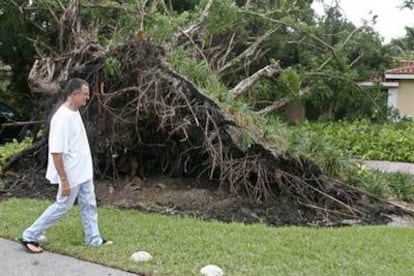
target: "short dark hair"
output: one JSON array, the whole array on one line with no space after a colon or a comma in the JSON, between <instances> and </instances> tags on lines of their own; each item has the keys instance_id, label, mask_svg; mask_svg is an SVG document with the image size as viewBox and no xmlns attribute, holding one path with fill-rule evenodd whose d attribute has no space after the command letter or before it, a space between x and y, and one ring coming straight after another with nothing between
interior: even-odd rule
<instances>
[{"instance_id":1,"label":"short dark hair","mask_svg":"<svg viewBox=\"0 0 414 276\"><path fill-rule=\"evenodd\" d=\"M63 92L63 99L66 100L68 96L69 96L74 92L80 89L83 85L88 86L88 84L85 80L78 78L73 78L69 80Z\"/></svg>"}]
</instances>

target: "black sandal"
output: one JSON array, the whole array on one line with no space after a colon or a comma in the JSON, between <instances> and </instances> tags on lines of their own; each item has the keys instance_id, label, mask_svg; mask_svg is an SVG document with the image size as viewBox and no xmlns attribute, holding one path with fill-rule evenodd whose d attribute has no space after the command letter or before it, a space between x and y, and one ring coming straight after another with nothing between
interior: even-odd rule
<instances>
[{"instance_id":1,"label":"black sandal","mask_svg":"<svg viewBox=\"0 0 414 276\"><path fill-rule=\"evenodd\" d=\"M113 243L113 241L104 239L102 239L102 244L100 245L112 245Z\"/></svg>"},{"instance_id":2,"label":"black sandal","mask_svg":"<svg viewBox=\"0 0 414 276\"><path fill-rule=\"evenodd\" d=\"M18 240L25 248L28 253L34 253L32 254L41 253L43 252L43 250L38 242L26 241L21 238L18 239Z\"/></svg>"}]
</instances>

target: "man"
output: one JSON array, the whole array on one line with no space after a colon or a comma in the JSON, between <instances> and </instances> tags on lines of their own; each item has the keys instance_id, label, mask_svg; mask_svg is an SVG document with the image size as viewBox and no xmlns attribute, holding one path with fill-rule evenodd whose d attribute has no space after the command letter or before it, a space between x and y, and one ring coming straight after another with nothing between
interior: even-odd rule
<instances>
[{"instance_id":1,"label":"man","mask_svg":"<svg viewBox=\"0 0 414 276\"><path fill-rule=\"evenodd\" d=\"M85 80L74 78L69 81L64 91L64 102L57 110L54 114L50 122L48 158L48 163L46 177L52 184L59 184L58 190L55 203L48 207L38 219L28 228L24 232L20 241L29 253L41 253L43 250L38 241L44 231L53 225L66 214L70 211L77 197L83 224L86 245L98 246L113 243L103 239L100 234L98 227L98 222L96 201L93 182L93 171L92 160L88 140L85 129L79 110L83 106L85 106L89 96L89 88L88 84Z\"/></svg>"}]
</instances>

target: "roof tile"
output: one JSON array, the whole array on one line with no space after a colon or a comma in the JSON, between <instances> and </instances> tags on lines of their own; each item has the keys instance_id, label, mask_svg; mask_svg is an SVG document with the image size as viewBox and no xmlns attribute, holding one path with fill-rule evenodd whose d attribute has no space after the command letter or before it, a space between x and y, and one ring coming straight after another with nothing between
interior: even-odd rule
<instances>
[{"instance_id":1,"label":"roof tile","mask_svg":"<svg viewBox=\"0 0 414 276\"><path fill-rule=\"evenodd\" d=\"M404 60L400 62L400 65L402 66L395 68L389 69L384 72L387 74L414 74L414 60Z\"/></svg>"}]
</instances>

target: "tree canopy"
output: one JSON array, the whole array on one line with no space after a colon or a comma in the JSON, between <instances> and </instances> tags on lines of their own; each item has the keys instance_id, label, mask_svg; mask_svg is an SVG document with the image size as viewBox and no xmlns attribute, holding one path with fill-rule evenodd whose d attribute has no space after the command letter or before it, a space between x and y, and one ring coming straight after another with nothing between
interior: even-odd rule
<instances>
[{"instance_id":1,"label":"tree canopy","mask_svg":"<svg viewBox=\"0 0 414 276\"><path fill-rule=\"evenodd\" d=\"M230 90L247 77L259 73L256 80L242 91L238 90L238 97L254 110L269 114L278 110L290 99L296 99L313 104L320 114L330 114L331 118L370 116L382 103L372 104L372 100L380 97L354 97L361 94L356 82L381 74L385 68L391 64L394 52L382 44L380 36L368 25L357 28L343 16L339 5L328 7L324 16L317 18L311 8L312 1L209 1L203 0L173 1L146 1L142 0L126 1L81 1L80 20L74 28L81 27L105 47L110 48L119 45L125 38L139 34L156 42L172 46L168 58L178 65L185 61L189 77L205 83L205 73L212 74ZM69 45L58 45L59 21L68 1L36 0L29 7L29 1L20 0L10 1L2 0L0 6L0 60L12 66L13 74L12 86L8 90L7 99L23 109L32 96L28 92L26 79L31 65L36 58L47 55L53 55ZM268 66L280 68L280 77L267 76L261 70ZM116 70L116 64L108 64L108 70ZM180 40L186 42L177 47L173 44ZM408 44L405 39L400 44ZM30 111L27 104L26 111Z\"/></svg>"},{"instance_id":2,"label":"tree canopy","mask_svg":"<svg viewBox=\"0 0 414 276\"><path fill-rule=\"evenodd\" d=\"M57 1L39 0L30 5L26 3L8 2L2 11L12 14L18 11L20 20L6 21L20 29L22 23L37 27L27 31L25 39L33 42L26 63L32 62L27 81L35 103L36 116L46 116L68 78L81 77L90 82L92 97L84 112L94 154L96 170L104 177L111 173L114 178L125 169L135 177L139 160L145 159L144 170L161 171L173 176L204 177L219 183L219 187L236 194L248 195L252 199L259 201L284 195L294 199L297 204L314 211L317 216L333 218L339 214L354 218L372 216L361 199L364 193L336 179L335 171L327 169L300 152L289 151L277 131L277 120L272 120L286 105L297 102L312 104L318 113L330 119L364 116L369 116L381 109L379 103L382 97L365 97L356 82L377 74L391 62L391 54L382 45L379 36L368 26L357 28L342 16L337 5L328 9L326 15L320 18L315 17L309 1L217 1L211 0L183 2L174 6L171 1L154 0L116 1ZM42 134L24 154L37 156L38 165L44 161L46 135ZM21 52L17 49L10 52L7 61L17 73L20 64L10 57ZM11 45L12 40L3 40Z\"/></svg>"}]
</instances>

